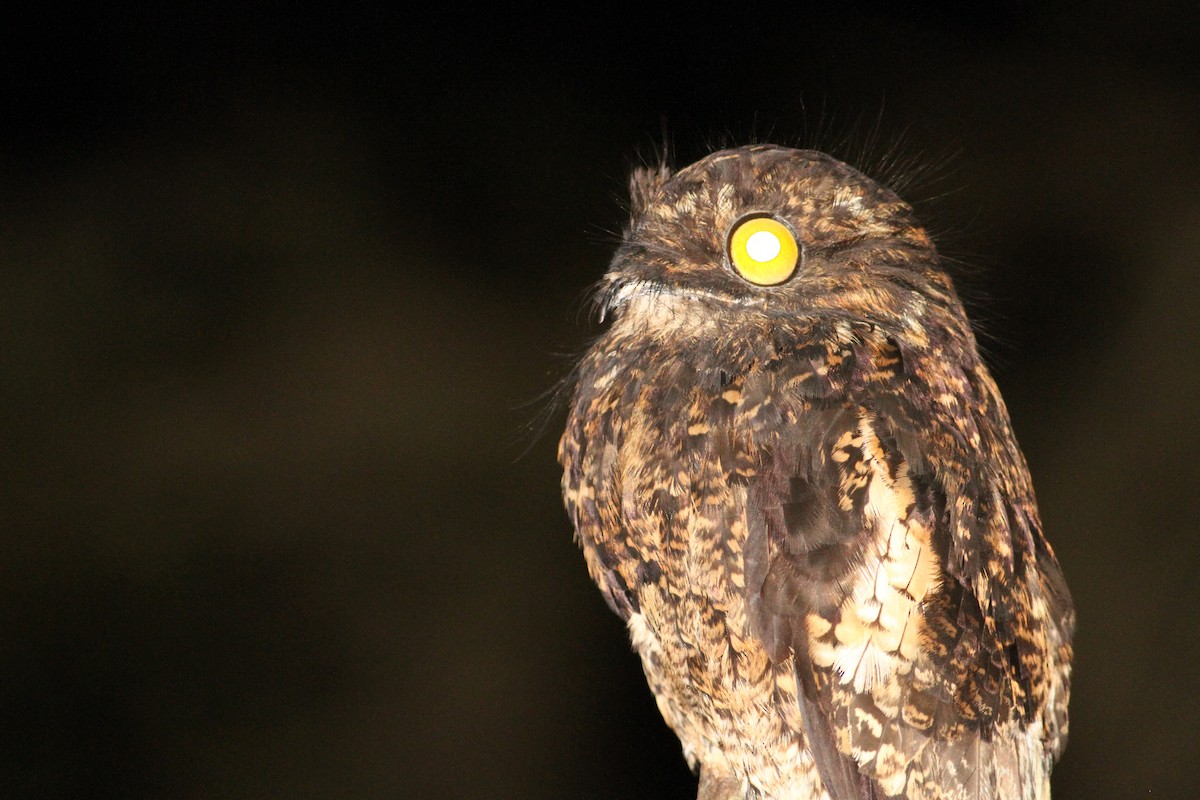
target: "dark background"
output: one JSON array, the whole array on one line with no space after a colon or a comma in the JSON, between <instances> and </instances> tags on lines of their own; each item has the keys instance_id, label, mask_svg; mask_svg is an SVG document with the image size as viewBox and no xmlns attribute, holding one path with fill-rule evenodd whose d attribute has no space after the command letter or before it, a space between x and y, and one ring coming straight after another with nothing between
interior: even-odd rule
<instances>
[{"instance_id":1,"label":"dark background","mask_svg":"<svg viewBox=\"0 0 1200 800\"><path fill-rule=\"evenodd\" d=\"M722 144L764 139L822 147L877 173L899 158L913 199L950 256L1032 467L1045 521L1080 608L1071 744L1055 776L1056 798L1193 797L1200 791L1197 542L1200 208L1200 28L1194 15L1165 6L1019 3L866 10L828 2L822 9L730 7L721 15L596 4L584 13L553 5L527 15L460 9L427 19L265 5L234 9L11 13L3 27L0 109L0 429L5 453L0 506L0 796L38 798L687 798L695 792L673 736L660 721L620 625L588 580L559 499L554 449L563 414L541 400L598 328L583 301L621 230L625 173L668 141L679 166Z\"/></svg>"}]
</instances>

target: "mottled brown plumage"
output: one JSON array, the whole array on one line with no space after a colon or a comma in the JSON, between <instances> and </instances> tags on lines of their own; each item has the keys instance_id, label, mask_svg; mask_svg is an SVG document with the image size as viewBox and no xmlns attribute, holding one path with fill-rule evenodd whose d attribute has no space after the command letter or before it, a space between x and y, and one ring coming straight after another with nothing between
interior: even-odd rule
<instances>
[{"instance_id":1,"label":"mottled brown plumage","mask_svg":"<svg viewBox=\"0 0 1200 800\"><path fill-rule=\"evenodd\" d=\"M626 620L658 705L700 775L703 798L947 798L1048 798L1050 766L1065 745L1073 610L1058 564L1042 532L1030 479L997 387L979 357L970 326L933 245L905 202L853 169L821 153L763 145L721 151L681 171L639 170L632 179L632 221L602 288L601 303L615 321L583 359L560 455L565 499L589 568L612 608ZM729 232L748 215L769 215L794 231L802 252L795 274L776 286L753 285L730 267Z\"/></svg>"}]
</instances>

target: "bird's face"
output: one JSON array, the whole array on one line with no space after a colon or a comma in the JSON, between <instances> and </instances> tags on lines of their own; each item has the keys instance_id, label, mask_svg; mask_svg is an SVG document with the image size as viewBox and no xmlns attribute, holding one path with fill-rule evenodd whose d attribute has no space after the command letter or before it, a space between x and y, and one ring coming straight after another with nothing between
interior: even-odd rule
<instances>
[{"instance_id":1,"label":"bird's face","mask_svg":"<svg viewBox=\"0 0 1200 800\"><path fill-rule=\"evenodd\" d=\"M602 301L606 310L657 333L686 328L697 334L751 321L763 326L773 319L825 318L876 323L901 331L921 324L932 302L958 306L930 239L913 218L911 208L892 192L824 153L761 145L719 151L673 175L663 169L638 171L632 180L633 208L631 224L604 282Z\"/></svg>"}]
</instances>

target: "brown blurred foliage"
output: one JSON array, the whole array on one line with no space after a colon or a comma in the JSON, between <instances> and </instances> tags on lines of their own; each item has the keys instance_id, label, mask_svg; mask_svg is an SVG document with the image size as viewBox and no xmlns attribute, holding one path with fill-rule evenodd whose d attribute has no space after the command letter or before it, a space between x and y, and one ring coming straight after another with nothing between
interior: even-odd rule
<instances>
[{"instance_id":1,"label":"brown blurred foliage","mask_svg":"<svg viewBox=\"0 0 1200 800\"><path fill-rule=\"evenodd\" d=\"M553 453L561 417L544 399L597 328L587 317L586 287L602 273L620 223L623 175L640 153L654 153L664 113L679 162L704 154L709 136L820 145L871 167L896 153L949 174L912 190L953 257L1032 467L1045 521L1077 599L1079 628L1071 745L1055 776L1056 798L1196 795L1200 779L1191 732L1200 726L1196 495L1200 480L1200 317L1195 310L1200 241L1200 46L1195 20L1154 8L1093 14L1028 6L977 12L831 12L734 32L721 20L652 21L632 32L619 16L429 22L339 17L279 21L267 9L207 24L205 16L143 11L124 19L39 20L40 27L13 28L0 159L0 340L5 467L0 492L0 709L0 793L7 797L689 797L694 792L673 737L661 723L619 626L590 584L561 509Z\"/></svg>"}]
</instances>

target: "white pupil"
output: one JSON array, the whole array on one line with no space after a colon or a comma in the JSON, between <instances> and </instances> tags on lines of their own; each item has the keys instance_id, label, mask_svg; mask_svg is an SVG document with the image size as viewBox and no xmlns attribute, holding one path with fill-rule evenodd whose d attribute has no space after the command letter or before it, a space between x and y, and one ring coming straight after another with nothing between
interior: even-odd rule
<instances>
[{"instance_id":1,"label":"white pupil","mask_svg":"<svg viewBox=\"0 0 1200 800\"><path fill-rule=\"evenodd\" d=\"M751 259L761 263L770 261L780 254L781 248L781 243L775 234L765 230L756 232L749 236L746 242L746 251Z\"/></svg>"}]
</instances>

